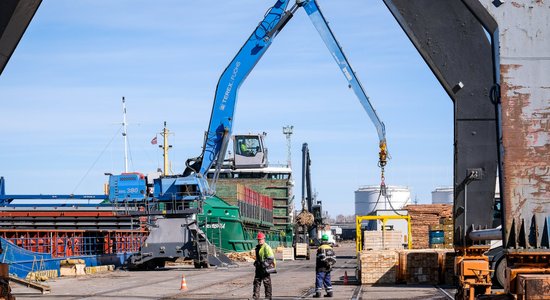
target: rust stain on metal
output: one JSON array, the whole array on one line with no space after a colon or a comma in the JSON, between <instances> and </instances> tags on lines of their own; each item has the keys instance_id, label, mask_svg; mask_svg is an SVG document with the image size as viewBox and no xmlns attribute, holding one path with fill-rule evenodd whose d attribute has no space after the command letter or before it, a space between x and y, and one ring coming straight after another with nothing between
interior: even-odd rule
<instances>
[{"instance_id":1,"label":"rust stain on metal","mask_svg":"<svg viewBox=\"0 0 550 300\"><path fill-rule=\"evenodd\" d=\"M550 295L550 275L546 274L522 274L517 276L517 286L518 298L525 299L548 299L548 295ZM540 271L540 269L535 269L534 272Z\"/></svg>"},{"instance_id":2,"label":"rust stain on metal","mask_svg":"<svg viewBox=\"0 0 550 300\"><path fill-rule=\"evenodd\" d=\"M510 3L515 7L518 8L524 7L524 4L522 4L518 3L514 1Z\"/></svg>"},{"instance_id":3,"label":"rust stain on metal","mask_svg":"<svg viewBox=\"0 0 550 300\"><path fill-rule=\"evenodd\" d=\"M527 79L521 77L523 64L501 64L502 128L502 142L505 150L504 163L504 170L505 190L508 200L504 203L506 211L510 214L506 223L509 225L515 220L517 231L523 219L527 228L529 229L530 219L535 213L546 214L550 203L550 169L548 155L550 151L550 145L548 141L550 136L550 99L541 99L541 93L536 94L536 89L546 90L550 87L542 86L532 86Z\"/></svg>"}]
</instances>

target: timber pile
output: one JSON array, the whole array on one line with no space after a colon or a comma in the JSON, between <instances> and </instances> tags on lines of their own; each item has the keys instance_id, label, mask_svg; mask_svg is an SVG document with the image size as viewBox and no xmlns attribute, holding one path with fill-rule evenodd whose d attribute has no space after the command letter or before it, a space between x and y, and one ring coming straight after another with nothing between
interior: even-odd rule
<instances>
[{"instance_id":1,"label":"timber pile","mask_svg":"<svg viewBox=\"0 0 550 300\"><path fill-rule=\"evenodd\" d=\"M58 276L58 271L56 270L40 270L42 271L29 272L25 278L26 280L31 281L37 281L35 282L42 281L47 281L48 279L57 278Z\"/></svg>"},{"instance_id":2,"label":"timber pile","mask_svg":"<svg viewBox=\"0 0 550 300\"><path fill-rule=\"evenodd\" d=\"M314 215L304 209L296 216L296 223L299 225L311 226L314 222Z\"/></svg>"},{"instance_id":3,"label":"timber pile","mask_svg":"<svg viewBox=\"0 0 550 300\"><path fill-rule=\"evenodd\" d=\"M447 249L453 249L453 237L454 231L453 218L441 218L439 224L435 225L430 225L430 231L443 231L444 234L442 243L435 243L430 244L430 248Z\"/></svg>"},{"instance_id":4,"label":"timber pile","mask_svg":"<svg viewBox=\"0 0 550 300\"><path fill-rule=\"evenodd\" d=\"M403 235L401 231L393 231L388 230L384 231L364 231L364 235L363 240L364 242L363 249L368 250L394 250L403 249L403 240L402 242Z\"/></svg>"},{"instance_id":5,"label":"timber pile","mask_svg":"<svg viewBox=\"0 0 550 300\"><path fill-rule=\"evenodd\" d=\"M60 263L60 269L59 273L61 277L67 276L71 277L76 276L86 275L85 270L86 264L85 266L85 261L81 259L65 259L67 260L62 260Z\"/></svg>"},{"instance_id":6,"label":"timber pile","mask_svg":"<svg viewBox=\"0 0 550 300\"><path fill-rule=\"evenodd\" d=\"M448 204L421 204L419 205L407 205L405 208L411 217L412 245L413 249L422 249L429 248L429 234L430 226L435 225L439 225L441 218L452 218L452 205Z\"/></svg>"},{"instance_id":7,"label":"timber pile","mask_svg":"<svg viewBox=\"0 0 550 300\"><path fill-rule=\"evenodd\" d=\"M393 250L386 250L372 251L364 250L360 253L361 279L361 284L392 284L396 282L398 269L399 257L398 252Z\"/></svg>"},{"instance_id":8,"label":"timber pile","mask_svg":"<svg viewBox=\"0 0 550 300\"><path fill-rule=\"evenodd\" d=\"M290 247L287 247L283 248L279 259L283 261L290 260L294 260L294 248ZM278 252L277 254L276 252L276 258L277 256Z\"/></svg>"},{"instance_id":9,"label":"timber pile","mask_svg":"<svg viewBox=\"0 0 550 300\"><path fill-rule=\"evenodd\" d=\"M399 253L400 274L405 275L400 278L404 278L407 284L437 284L439 281L439 254L434 250L404 250Z\"/></svg>"},{"instance_id":10,"label":"timber pile","mask_svg":"<svg viewBox=\"0 0 550 300\"><path fill-rule=\"evenodd\" d=\"M85 273L89 275L93 274L102 273L111 272L115 270L115 266L113 265L99 265L101 266L96 266L86 267L85 269Z\"/></svg>"},{"instance_id":11,"label":"timber pile","mask_svg":"<svg viewBox=\"0 0 550 300\"><path fill-rule=\"evenodd\" d=\"M440 281L445 284L450 285L454 285L455 283L454 266L456 254L453 250L448 250L444 252L440 252L441 254L441 267L442 265Z\"/></svg>"},{"instance_id":12,"label":"timber pile","mask_svg":"<svg viewBox=\"0 0 550 300\"><path fill-rule=\"evenodd\" d=\"M397 283L416 284L452 284L455 282L454 269L454 258L455 254L453 250L440 249L426 249L422 250L385 250L373 251L363 250L360 254L359 258L360 262L361 284L371 285L374 284L393 284Z\"/></svg>"},{"instance_id":13,"label":"timber pile","mask_svg":"<svg viewBox=\"0 0 550 300\"><path fill-rule=\"evenodd\" d=\"M252 251L246 252L236 252L226 253L227 257L233 261L242 262L254 262L255 260L255 252L253 249Z\"/></svg>"}]
</instances>

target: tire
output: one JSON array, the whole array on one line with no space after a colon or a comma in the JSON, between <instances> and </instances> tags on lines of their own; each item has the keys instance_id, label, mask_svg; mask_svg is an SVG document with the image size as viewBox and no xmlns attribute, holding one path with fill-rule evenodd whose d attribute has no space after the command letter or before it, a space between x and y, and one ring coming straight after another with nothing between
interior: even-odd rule
<instances>
[{"instance_id":1,"label":"tire","mask_svg":"<svg viewBox=\"0 0 550 300\"><path fill-rule=\"evenodd\" d=\"M506 262L506 258L502 257L497 263L495 269L495 277L498 284L502 287L504 287L506 282L506 268L507 264Z\"/></svg>"}]
</instances>

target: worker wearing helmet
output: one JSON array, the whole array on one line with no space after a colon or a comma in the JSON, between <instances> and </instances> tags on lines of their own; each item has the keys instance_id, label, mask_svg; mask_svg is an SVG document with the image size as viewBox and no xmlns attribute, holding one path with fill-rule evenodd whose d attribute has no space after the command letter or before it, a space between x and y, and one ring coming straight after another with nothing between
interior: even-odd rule
<instances>
[{"instance_id":1,"label":"worker wearing helmet","mask_svg":"<svg viewBox=\"0 0 550 300\"><path fill-rule=\"evenodd\" d=\"M332 285L331 280L331 275L332 267L336 262L335 258L335 254L333 249L329 242L329 238L327 234L323 234L321 240L321 244L318 248L316 258L316 292L314 296L316 298L321 297L321 292L323 288L327 291L325 297L333 297Z\"/></svg>"},{"instance_id":2,"label":"worker wearing helmet","mask_svg":"<svg viewBox=\"0 0 550 300\"><path fill-rule=\"evenodd\" d=\"M275 259L274 254L272 249L265 241L265 233L259 232L257 236L258 244L255 249L256 257L254 264L255 268L255 275L253 283L253 299L259 299L260 293L261 284L263 281L265 292L265 299L272 299L272 287L270 275L272 273L276 273L275 264Z\"/></svg>"}]
</instances>

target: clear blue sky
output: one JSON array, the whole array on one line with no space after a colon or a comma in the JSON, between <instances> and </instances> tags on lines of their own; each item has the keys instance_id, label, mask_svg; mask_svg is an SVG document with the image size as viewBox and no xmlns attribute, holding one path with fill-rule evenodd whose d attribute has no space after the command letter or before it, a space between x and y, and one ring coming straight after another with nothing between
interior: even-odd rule
<instances>
[{"instance_id":1,"label":"clear blue sky","mask_svg":"<svg viewBox=\"0 0 550 300\"><path fill-rule=\"evenodd\" d=\"M186 158L199 155L204 132L207 128L215 89L219 76L275 0L201 1L65 1L43 2L0 79L1 126L0 143L0 175L6 177L8 194L101 194L106 180L105 172L123 172L123 157L121 97L126 96L131 156L130 170L148 173L163 165L161 151L149 143L165 122L173 133L171 157L174 172L182 172ZM270 162L286 162L286 140L281 127L293 124L292 154L296 183L295 193L300 199L301 145L307 141L311 152L313 185L330 216L354 213L354 192L360 185L379 185L378 142L376 131L303 10L299 10L240 88L233 133L267 132ZM381 1L347 0L317 0L386 128L391 159L386 169L386 182L390 185L409 186L413 198L424 204L431 201L431 191L438 187L452 185L453 139L452 103L424 62Z\"/></svg>"}]
</instances>

